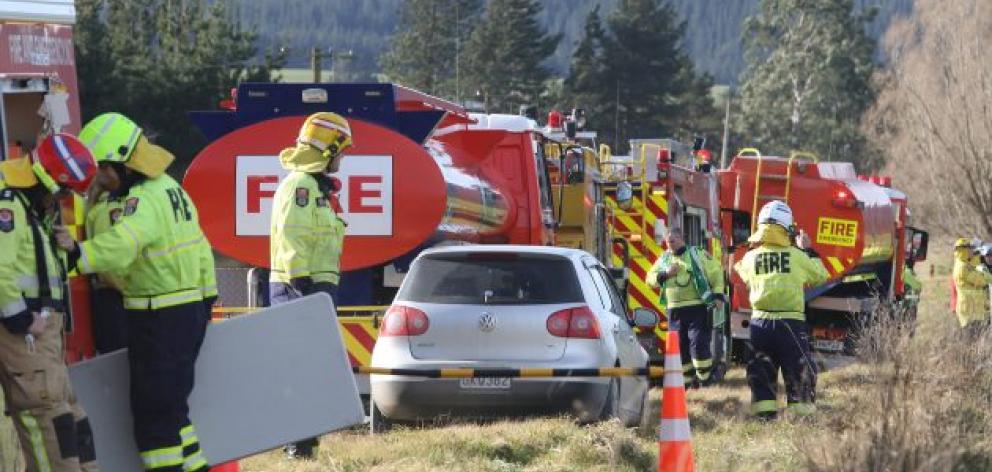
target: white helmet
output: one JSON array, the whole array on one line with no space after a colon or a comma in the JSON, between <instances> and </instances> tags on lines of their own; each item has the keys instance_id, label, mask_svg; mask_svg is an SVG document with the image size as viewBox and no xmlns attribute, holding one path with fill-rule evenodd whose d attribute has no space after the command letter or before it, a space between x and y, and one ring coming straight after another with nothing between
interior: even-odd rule
<instances>
[{"instance_id":1,"label":"white helmet","mask_svg":"<svg viewBox=\"0 0 992 472\"><path fill-rule=\"evenodd\" d=\"M982 256L987 258L989 254L992 254L992 243L982 244L978 249L978 253Z\"/></svg>"},{"instance_id":2,"label":"white helmet","mask_svg":"<svg viewBox=\"0 0 992 472\"><path fill-rule=\"evenodd\" d=\"M764 205L760 210L757 221L760 224L776 224L788 230L792 229L793 223L793 216L792 211L787 204L779 200L774 200Z\"/></svg>"}]
</instances>

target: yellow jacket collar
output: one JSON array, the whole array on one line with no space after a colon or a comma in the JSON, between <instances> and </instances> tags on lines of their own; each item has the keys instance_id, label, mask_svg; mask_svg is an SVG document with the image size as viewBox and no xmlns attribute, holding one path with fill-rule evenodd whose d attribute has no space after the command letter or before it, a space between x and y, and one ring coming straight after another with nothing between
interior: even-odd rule
<instances>
[{"instance_id":1,"label":"yellow jacket collar","mask_svg":"<svg viewBox=\"0 0 992 472\"><path fill-rule=\"evenodd\" d=\"M748 242L781 246L790 246L791 242L786 230L780 226L775 224L760 224L758 229L748 240Z\"/></svg>"},{"instance_id":2,"label":"yellow jacket collar","mask_svg":"<svg viewBox=\"0 0 992 472\"><path fill-rule=\"evenodd\" d=\"M962 248L955 248L954 253L955 259L968 263L972 263L974 257L978 257L974 255L974 250L969 247L964 247Z\"/></svg>"},{"instance_id":3,"label":"yellow jacket collar","mask_svg":"<svg viewBox=\"0 0 992 472\"><path fill-rule=\"evenodd\" d=\"M295 148L285 148L280 154L280 161L283 168L292 171L299 171L309 173L316 173L323 172L327 166L329 161L322 152L311 145L307 144L298 144Z\"/></svg>"},{"instance_id":4,"label":"yellow jacket collar","mask_svg":"<svg viewBox=\"0 0 992 472\"><path fill-rule=\"evenodd\" d=\"M31 158L26 157L11 159L0 162L0 171L3 175L3 180L7 186L19 188L29 188L37 185L39 181L32 168Z\"/></svg>"},{"instance_id":5,"label":"yellow jacket collar","mask_svg":"<svg viewBox=\"0 0 992 472\"><path fill-rule=\"evenodd\" d=\"M129 159L124 165L150 178L155 178L163 174L167 168L171 165L175 158L170 152L159 146L150 143L145 136L141 136L134 150Z\"/></svg>"}]
</instances>

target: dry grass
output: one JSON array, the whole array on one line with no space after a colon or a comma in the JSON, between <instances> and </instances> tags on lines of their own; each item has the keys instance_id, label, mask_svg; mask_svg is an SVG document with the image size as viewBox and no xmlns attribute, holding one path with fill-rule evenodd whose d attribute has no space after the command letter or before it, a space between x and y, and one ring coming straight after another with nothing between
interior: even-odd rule
<instances>
[{"instance_id":1,"label":"dry grass","mask_svg":"<svg viewBox=\"0 0 992 472\"><path fill-rule=\"evenodd\" d=\"M403 429L373 438L362 431L350 431L322 437L318 460L311 462L286 461L280 452L275 451L241 461L242 470L246 472L277 471L315 472L320 471L542 471L644 471L655 470L657 457L656 424L643 429L627 429L614 422L580 427L567 418L539 418L531 420L499 422L490 424L458 424L433 428ZM810 433L810 421L786 418L773 424L758 423L748 418L747 409L750 395L742 368L733 369L722 387L688 392L697 469L703 471L749 471L784 472L804 469L805 461L796 438ZM821 394L821 411L813 423L826 422L853 393L848 387L852 378L862 374L861 368L853 367L823 375ZM653 409L657 416L659 392L655 391Z\"/></svg>"},{"instance_id":2,"label":"dry grass","mask_svg":"<svg viewBox=\"0 0 992 472\"><path fill-rule=\"evenodd\" d=\"M500 422L487 425L461 424L435 429L401 429L382 436L371 437L363 431L340 433L323 438L317 461L306 463L288 462L278 452L242 461L242 470L246 472L279 470L312 471L450 471L454 470L495 471L543 470L552 471L586 470L597 471L638 471L650 469L655 460L649 445L636 435L635 431L625 429L616 422L577 428L572 421L562 418L546 418L517 422Z\"/></svg>"},{"instance_id":3,"label":"dry grass","mask_svg":"<svg viewBox=\"0 0 992 472\"><path fill-rule=\"evenodd\" d=\"M914 336L904 327L892 322L879 323L866 334L861 354L869 362L860 368L861 374L850 380L858 387L839 408L846 413L833 418L819 433L802 437L798 443L804 446L807 469L817 471L992 471L992 333L969 338L959 327L948 309L946 275L941 274L928 282L929 294Z\"/></svg>"}]
</instances>

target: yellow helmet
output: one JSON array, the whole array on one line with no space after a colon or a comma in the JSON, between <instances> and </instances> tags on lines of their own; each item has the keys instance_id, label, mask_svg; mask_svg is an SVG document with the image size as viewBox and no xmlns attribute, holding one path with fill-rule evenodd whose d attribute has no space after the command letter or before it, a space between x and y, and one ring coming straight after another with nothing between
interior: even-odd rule
<instances>
[{"instance_id":1,"label":"yellow helmet","mask_svg":"<svg viewBox=\"0 0 992 472\"><path fill-rule=\"evenodd\" d=\"M347 148L352 145L352 135L349 123L346 119L335 113L321 112L309 116L305 121L300 130L298 142L311 145L321 151L329 159L334 157Z\"/></svg>"},{"instance_id":2,"label":"yellow helmet","mask_svg":"<svg viewBox=\"0 0 992 472\"><path fill-rule=\"evenodd\" d=\"M981 245L981 241L976 238L962 238L957 239L954 246L955 249L975 249Z\"/></svg>"},{"instance_id":3,"label":"yellow helmet","mask_svg":"<svg viewBox=\"0 0 992 472\"><path fill-rule=\"evenodd\" d=\"M97 162L114 162L123 163L128 161L137 145L142 134L142 130L130 119L119 113L104 113L92 119L84 126L79 135L79 140L83 142L92 153Z\"/></svg>"}]
</instances>

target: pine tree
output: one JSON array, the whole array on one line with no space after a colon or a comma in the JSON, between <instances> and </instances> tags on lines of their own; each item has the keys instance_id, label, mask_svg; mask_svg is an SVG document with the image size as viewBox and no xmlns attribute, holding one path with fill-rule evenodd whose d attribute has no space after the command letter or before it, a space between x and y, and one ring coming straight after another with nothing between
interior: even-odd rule
<instances>
[{"instance_id":1,"label":"pine tree","mask_svg":"<svg viewBox=\"0 0 992 472\"><path fill-rule=\"evenodd\" d=\"M873 19L874 11L854 15L852 0L762 0L761 13L747 20L744 37L748 65L742 76L743 135L766 153L787 153L792 150L812 151L825 158L863 162L873 153L872 146L859 129L861 118L877 96L870 80L877 66L872 62L875 45L865 32L866 25Z\"/></svg>"},{"instance_id":2,"label":"pine tree","mask_svg":"<svg viewBox=\"0 0 992 472\"><path fill-rule=\"evenodd\" d=\"M621 0L615 11L608 16L604 30L597 9L590 13L586 22L586 35L576 49L568 82L570 93L577 106L585 108L591 127L599 131L603 142L609 143L619 152L624 152L630 138L674 137L685 140L700 132L716 138L716 129L706 117L715 115L709 93L712 80L695 72L692 62L681 49L685 26L677 21L677 13L668 3L657 0Z\"/></svg>"},{"instance_id":3,"label":"pine tree","mask_svg":"<svg viewBox=\"0 0 992 472\"><path fill-rule=\"evenodd\" d=\"M185 115L190 111L215 108L218 100L242 79L269 80L272 70L280 66L283 56L267 55L265 64L254 64L256 34L252 31L245 31L230 20L225 1L191 0L80 0L78 14L79 31L76 38L81 66L80 83L84 120L109 110L124 113L140 124L148 136L176 154L180 162L172 170L181 173L188 161L204 142Z\"/></svg>"},{"instance_id":4,"label":"pine tree","mask_svg":"<svg viewBox=\"0 0 992 472\"><path fill-rule=\"evenodd\" d=\"M603 59L604 54L603 45L606 35L601 18L598 4L586 17L583 36L573 53L570 72L565 81L566 94L571 98L570 108L580 108L587 107L603 98L601 90L605 81L606 68ZM600 107L587 108L587 113L595 113L600 111ZM592 118L591 121L601 123L605 120Z\"/></svg>"},{"instance_id":5,"label":"pine tree","mask_svg":"<svg viewBox=\"0 0 992 472\"><path fill-rule=\"evenodd\" d=\"M109 46L108 32L105 22L99 17L104 0L76 0L77 21L74 28L75 49L78 80L80 87L80 102L82 106L82 118L84 122L96 115L98 109L90 104L110 103L115 94L114 75L106 73L113 65L108 54Z\"/></svg>"},{"instance_id":6,"label":"pine tree","mask_svg":"<svg viewBox=\"0 0 992 472\"><path fill-rule=\"evenodd\" d=\"M434 95L457 100L462 98L464 88L461 75L464 68L462 61L465 45L482 10L481 0L409 0L402 6L401 21L403 28L393 37L390 48L380 59L386 77L390 80Z\"/></svg>"},{"instance_id":7,"label":"pine tree","mask_svg":"<svg viewBox=\"0 0 992 472\"><path fill-rule=\"evenodd\" d=\"M473 32L466 49L468 69L467 79L490 112L516 113L518 105L529 104L538 104L546 82L551 76L550 72L543 64L556 48L561 36L548 36L537 19L542 7L537 0L491 0L482 23Z\"/></svg>"}]
</instances>

